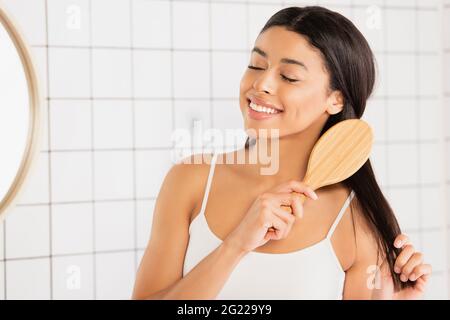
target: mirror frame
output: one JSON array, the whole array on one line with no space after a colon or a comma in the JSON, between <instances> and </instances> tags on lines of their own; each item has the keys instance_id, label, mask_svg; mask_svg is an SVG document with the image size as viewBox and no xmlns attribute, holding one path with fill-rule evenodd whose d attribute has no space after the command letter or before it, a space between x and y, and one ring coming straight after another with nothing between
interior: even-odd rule
<instances>
[{"instance_id":1,"label":"mirror frame","mask_svg":"<svg viewBox=\"0 0 450 320\"><path fill-rule=\"evenodd\" d=\"M23 35L12 17L0 3L0 23L6 30L14 44L21 61L27 82L29 101L29 119L26 145L19 168L13 181L4 197L0 199L0 224L4 220L6 216L13 208L19 196L22 192L30 174L35 168L35 164L40 150L42 135L43 114L41 111L42 97L35 66L30 50Z\"/></svg>"}]
</instances>

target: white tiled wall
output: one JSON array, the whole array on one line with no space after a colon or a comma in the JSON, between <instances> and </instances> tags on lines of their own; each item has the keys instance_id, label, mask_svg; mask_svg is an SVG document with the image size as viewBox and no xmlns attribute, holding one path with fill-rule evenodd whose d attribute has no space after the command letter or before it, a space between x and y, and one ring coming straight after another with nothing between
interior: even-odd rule
<instances>
[{"instance_id":1,"label":"white tiled wall","mask_svg":"<svg viewBox=\"0 0 450 320\"><path fill-rule=\"evenodd\" d=\"M446 235L450 228L450 162L450 3L445 4L439 0L327 0L319 1L237 0L230 1L132 0L1 0L17 20L33 50L46 97L45 112L47 121L44 142L35 172L17 206L0 227L0 299L28 298L47 299L126 299L130 297L135 272L148 239L152 221L153 206L162 180L170 166L171 133L178 128L192 128L193 119L201 120L203 128L243 128L238 103L239 81L245 69L251 47L260 29L269 17L284 6L320 4L340 12L353 20L370 42L378 61L380 73L375 93L368 103L364 118L373 125L376 139L372 159L380 183L394 208L403 229L435 269L426 298L448 298L450 266L450 241ZM380 10L380 29L368 22L373 16L373 10ZM443 82L443 69L448 75Z\"/></svg>"}]
</instances>

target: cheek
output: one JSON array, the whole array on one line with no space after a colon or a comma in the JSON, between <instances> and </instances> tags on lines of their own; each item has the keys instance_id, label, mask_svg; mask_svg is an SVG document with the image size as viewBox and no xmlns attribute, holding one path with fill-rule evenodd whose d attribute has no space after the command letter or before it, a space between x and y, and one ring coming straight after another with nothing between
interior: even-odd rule
<instances>
[{"instance_id":1,"label":"cheek","mask_svg":"<svg viewBox=\"0 0 450 320\"><path fill-rule=\"evenodd\" d=\"M326 98L324 92L318 88L313 86L306 86L298 91L288 95L287 102L297 114L309 114L316 115L324 112L326 108Z\"/></svg>"},{"instance_id":2,"label":"cheek","mask_svg":"<svg viewBox=\"0 0 450 320\"><path fill-rule=\"evenodd\" d=\"M252 80L248 72L246 71L245 71L241 79L240 84L240 88L241 92L246 91L252 86Z\"/></svg>"},{"instance_id":3,"label":"cheek","mask_svg":"<svg viewBox=\"0 0 450 320\"><path fill-rule=\"evenodd\" d=\"M239 97L241 111L242 110L246 109L247 105L247 100L246 95L251 88L253 83L251 78L248 74L246 71L241 79L239 88L240 92Z\"/></svg>"},{"instance_id":4,"label":"cheek","mask_svg":"<svg viewBox=\"0 0 450 320\"><path fill-rule=\"evenodd\" d=\"M303 91L301 92L290 96L288 100L286 100L287 107L285 108L289 111L287 114L289 119L300 126L305 127L309 126L313 122L325 112L325 101L321 92L313 91Z\"/></svg>"}]
</instances>

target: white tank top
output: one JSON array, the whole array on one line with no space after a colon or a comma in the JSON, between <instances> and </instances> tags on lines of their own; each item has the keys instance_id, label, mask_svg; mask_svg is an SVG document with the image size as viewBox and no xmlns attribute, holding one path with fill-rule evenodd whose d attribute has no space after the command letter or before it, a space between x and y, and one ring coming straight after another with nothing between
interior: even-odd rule
<instances>
[{"instance_id":1,"label":"white tank top","mask_svg":"<svg viewBox=\"0 0 450 320\"><path fill-rule=\"evenodd\" d=\"M353 189L324 239L308 247L290 253L265 253L252 251L246 254L235 267L216 299L342 299L345 274L332 246L331 237L335 229L354 195ZM201 210L191 223L189 227L189 242L186 253L183 270L183 276L187 273L223 242L210 229L204 214L215 166L217 154L213 154L206 187L202 202Z\"/></svg>"}]
</instances>

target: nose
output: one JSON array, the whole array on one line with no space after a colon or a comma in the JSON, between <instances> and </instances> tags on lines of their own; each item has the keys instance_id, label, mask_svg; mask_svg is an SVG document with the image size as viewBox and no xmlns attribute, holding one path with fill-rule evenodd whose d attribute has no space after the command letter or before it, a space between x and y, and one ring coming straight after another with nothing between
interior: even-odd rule
<instances>
[{"instance_id":1,"label":"nose","mask_svg":"<svg viewBox=\"0 0 450 320\"><path fill-rule=\"evenodd\" d=\"M266 72L262 74L254 81L253 86L254 89L259 92L264 92L268 94L274 93L273 92L273 84L270 75Z\"/></svg>"}]
</instances>

